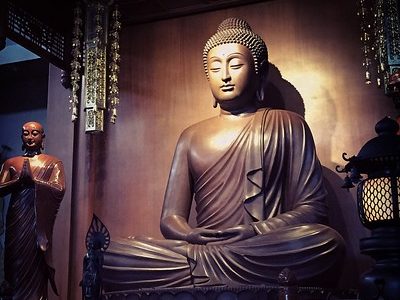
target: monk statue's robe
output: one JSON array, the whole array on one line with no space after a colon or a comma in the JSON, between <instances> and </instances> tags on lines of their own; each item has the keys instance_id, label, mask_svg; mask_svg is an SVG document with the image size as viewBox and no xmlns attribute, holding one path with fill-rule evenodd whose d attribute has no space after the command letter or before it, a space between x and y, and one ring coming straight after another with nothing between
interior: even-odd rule
<instances>
[{"instance_id":1,"label":"monk statue's robe","mask_svg":"<svg viewBox=\"0 0 400 300\"><path fill-rule=\"evenodd\" d=\"M261 109L247 117L248 122L224 154L215 158L215 163L200 175L192 177L197 216L197 226L213 229L225 229L248 223L253 227L257 235L240 241L202 244L191 244L183 240L157 240L150 238L134 238L113 240L104 257L103 275L103 284L106 292L124 291L149 287L200 286L221 285L234 286L242 284L266 284L276 282L279 273L287 266L293 272L300 283L309 280L316 285L326 279L343 253L343 240L337 232L324 224L327 219L327 211L321 166L317 157L312 136L308 127L303 118L294 113L281 110Z\"/></svg>"},{"instance_id":2,"label":"monk statue's robe","mask_svg":"<svg viewBox=\"0 0 400 300\"><path fill-rule=\"evenodd\" d=\"M5 249L5 260L4 264L5 274L5 280L10 284L13 291L12 299L16 300L39 299L48 299L48 293L47 289L49 280L56 293L54 277L54 270L51 266L50 251L53 227L59 207L64 195L65 187L62 162L55 157L44 154L39 154L37 159L38 163L30 163L33 180L31 184L12 189L6 220ZM18 165L24 160L28 161L30 158L23 156L9 159L4 165L5 172L11 172L10 183L18 176L14 169L19 169ZM0 183L0 193L7 193L8 182Z\"/></svg>"}]
</instances>

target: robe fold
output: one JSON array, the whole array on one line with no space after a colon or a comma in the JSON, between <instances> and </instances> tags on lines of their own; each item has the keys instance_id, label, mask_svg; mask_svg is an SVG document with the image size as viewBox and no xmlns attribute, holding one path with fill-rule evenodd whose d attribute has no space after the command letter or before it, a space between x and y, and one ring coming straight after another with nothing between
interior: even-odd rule
<instances>
[{"instance_id":1,"label":"robe fold","mask_svg":"<svg viewBox=\"0 0 400 300\"><path fill-rule=\"evenodd\" d=\"M112 242L105 255L103 270L103 282L106 291L120 291L150 287L221 285L234 286L240 284L263 284L276 282L279 273L286 267L290 268L300 282L311 279L317 284L318 276L332 269L343 253L343 240L337 232L325 225L327 213L321 166L317 157L311 133L303 118L292 112L277 110L261 109L255 113L226 151L202 174L195 179L193 185L197 216L197 226L212 229L225 229L245 224L251 225L257 234L253 237L230 243L198 245L190 244L184 241L144 239L122 239Z\"/></svg>"}]
</instances>

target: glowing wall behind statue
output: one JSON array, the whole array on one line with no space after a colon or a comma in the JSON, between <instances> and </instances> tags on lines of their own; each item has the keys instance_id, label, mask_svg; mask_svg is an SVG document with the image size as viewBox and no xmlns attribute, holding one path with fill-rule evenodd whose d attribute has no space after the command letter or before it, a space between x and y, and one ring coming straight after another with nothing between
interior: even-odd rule
<instances>
[{"instance_id":1,"label":"glowing wall behind statue","mask_svg":"<svg viewBox=\"0 0 400 300\"><path fill-rule=\"evenodd\" d=\"M136 26L127 29L130 33L124 32L122 54L125 61L122 67L122 108L120 116L124 121L123 125L110 128L108 150L128 159L120 168L125 178L115 177L115 184L104 185L105 193L121 193L122 197L114 198L113 211L117 210L117 204L123 206L128 202L136 202L134 195L146 194L146 200L141 200L135 210L138 214L147 207L159 211L175 143L181 130L190 124L218 113L212 106L212 97L208 87L201 62L201 53L204 43L212 32L212 28L225 16L240 16L249 21L254 30L263 37L269 47L269 59L276 69L272 72L280 74L281 78L273 78L285 105L290 106L293 95L295 101L304 103L304 115L313 132L321 161L330 170L341 161L341 154L345 149L358 151L357 139L361 141L360 135L375 134L365 121L379 119L382 115L393 114L391 101L376 90L364 86L360 66L361 56L358 43L358 21L355 14L355 7L348 5L346 13L338 14L325 4L309 1L310 5L300 5L290 1L275 1L217 12ZM144 227L149 233L158 234L158 224L151 224L144 218L131 218L132 224L119 224L120 216L114 215L110 226L122 228L121 234L140 233ZM132 210L120 210L124 217L131 216ZM325 14L323 27L321 19L316 17L321 11ZM302 114L302 109L298 106L290 108ZM110 168L106 168L109 173L112 165L117 170L116 165L110 159ZM339 26L345 19L348 26ZM353 31L347 30L350 25Z\"/></svg>"},{"instance_id":2,"label":"glowing wall behind statue","mask_svg":"<svg viewBox=\"0 0 400 300\"><path fill-rule=\"evenodd\" d=\"M344 0L330 2L314 0L276 0L179 18L138 25L124 25L121 36L120 108L117 125L107 125L104 135L87 137L81 127L74 155L74 190L71 203L72 223L64 225L71 227L71 244L68 250L71 264L69 279L61 278L71 291L79 291L78 283L81 278L81 264L85 250L83 242L92 212L96 213L107 226L114 238L118 236L141 235L160 237L159 221L163 197L175 145L181 131L188 125L217 114L218 110L212 108L212 96L209 90L202 63L202 52L204 44L220 22L230 16L243 18L249 22L255 32L262 36L268 46L271 73L267 93L274 107L285 107L303 114L314 135L318 154L324 167L332 221L349 243L349 258L348 267L353 270L342 282L346 285L354 285L359 272L363 269L363 258L358 253L358 238L368 235L358 220L354 191L350 192L340 189L341 179L334 171L335 166L342 163L341 155L345 151L354 155L365 141L375 136L373 125L384 116L396 114L391 100L375 87L365 86L359 38L359 21L356 14L356 2Z\"/></svg>"}]
</instances>

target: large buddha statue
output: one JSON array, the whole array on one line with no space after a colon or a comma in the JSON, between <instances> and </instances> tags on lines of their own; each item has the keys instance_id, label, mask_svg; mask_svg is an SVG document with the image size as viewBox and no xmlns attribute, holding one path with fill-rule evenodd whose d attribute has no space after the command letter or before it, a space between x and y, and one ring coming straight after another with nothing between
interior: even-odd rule
<instances>
[{"instance_id":1,"label":"large buddha statue","mask_svg":"<svg viewBox=\"0 0 400 300\"><path fill-rule=\"evenodd\" d=\"M292 271L299 283L327 284L343 253L343 240L337 232L324 224L327 218L326 193L323 184L321 166L316 154L313 137L304 119L293 112L265 108L264 102L263 83L268 68L267 49L263 40L253 32L247 22L234 18L229 18L221 23L217 31L205 44L203 56L205 70L215 102L220 108L219 115L193 125L184 130L177 143L165 195L161 218L161 230L166 240L134 237L113 240L104 257L103 276L103 285L106 292L130 290L149 287L200 286L220 285L235 286L242 284L270 284L276 282L279 273L286 267ZM197 211L197 226L190 226L188 222L193 200Z\"/></svg>"}]
</instances>

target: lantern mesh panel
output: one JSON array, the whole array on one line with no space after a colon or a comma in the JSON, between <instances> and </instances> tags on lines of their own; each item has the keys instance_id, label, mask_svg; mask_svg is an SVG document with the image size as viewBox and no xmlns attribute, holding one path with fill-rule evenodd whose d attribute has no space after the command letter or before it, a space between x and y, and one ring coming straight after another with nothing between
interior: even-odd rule
<instances>
[{"instance_id":1,"label":"lantern mesh panel","mask_svg":"<svg viewBox=\"0 0 400 300\"><path fill-rule=\"evenodd\" d=\"M391 179L387 177L377 178L365 180L362 184L362 190L361 194L362 198L362 207L361 211L363 212L365 220L366 222L385 220L392 220L394 217L392 204L392 200Z\"/></svg>"},{"instance_id":2,"label":"lantern mesh panel","mask_svg":"<svg viewBox=\"0 0 400 300\"><path fill-rule=\"evenodd\" d=\"M398 199L397 197L398 201L398 207L399 209L398 214L400 217L400 177L397 177L397 191Z\"/></svg>"}]
</instances>

